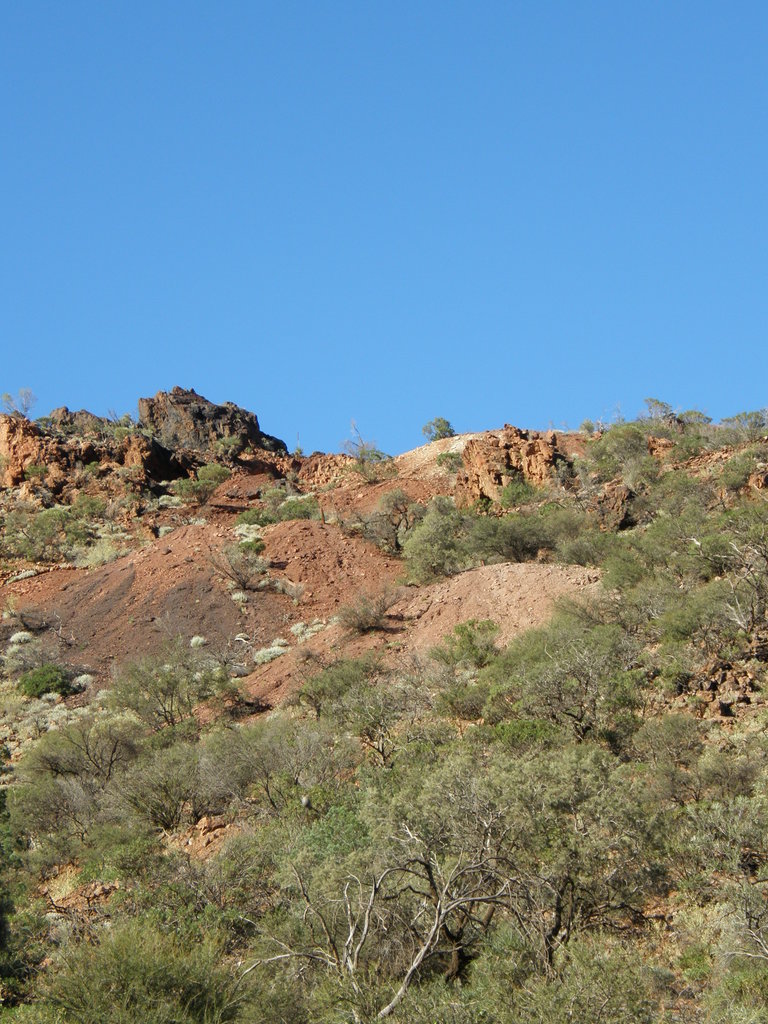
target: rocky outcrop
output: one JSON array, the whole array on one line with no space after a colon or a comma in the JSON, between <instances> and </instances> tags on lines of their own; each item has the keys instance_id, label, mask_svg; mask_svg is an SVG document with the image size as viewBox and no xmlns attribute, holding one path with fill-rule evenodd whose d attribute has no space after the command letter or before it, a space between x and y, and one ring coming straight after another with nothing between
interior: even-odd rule
<instances>
[{"instance_id":1,"label":"rocky outcrop","mask_svg":"<svg viewBox=\"0 0 768 1024\"><path fill-rule=\"evenodd\" d=\"M159 392L152 398L138 399L139 424L153 433L163 445L172 448L176 447L207 451L223 438L237 438L242 444L284 454L287 450L284 442L261 431L256 415L231 403L216 405L191 390L175 387L169 392Z\"/></svg>"},{"instance_id":2,"label":"rocky outcrop","mask_svg":"<svg viewBox=\"0 0 768 1024\"><path fill-rule=\"evenodd\" d=\"M45 437L35 424L20 416L0 415L0 481L4 487L14 487L24 480L27 469L32 466L58 466L63 458L63 446L50 438Z\"/></svg>"},{"instance_id":3,"label":"rocky outcrop","mask_svg":"<svg viewBox=\"0 0 768 1024\"><path fill-rule=\"evenodd\" d=\"M115 426L107 419L96 415L86 410L72 412L65 405L54 410L42 421L52 428L65 434L94 435L103 435Z\"/></svg>"},{"instance_id":4,"label":"rocky outcrop","mask_svg":"<svg viewBox=\"0 0 768 1024\"><path fill-rule=\"evenodd\" d=\"M143 486L188 475L195 461L181 453L170 451L153 438L133 433L121 439L112 438L98 439L79 436L68 437L52 433L21 417L0 415L0 485L10 488L18 486L31 477L39 479L52 496L67 496L79 490L78 475L85 467L97 464L96 475L104 483L122 467L136 470L136 482ZM109 493L109 485L103 483L102 489Z\"/></svg>"},{"instance_id":5,"label":"rocky outcrop","mask_svg":"<svg viewBox=\"0 0 768 1024\"><path fill-rule=\"evenodd\" d=\"M482 497L498 503L504 486L521 477L535 486L540 486L551 480L557 466L568 461L559 448L557 435L553 430L544 434L507 425L497 434L487 434L467 442L462 453L463 469L459 471L456 482L455 500L458 507L468 507Z\"/></svg>"},{"instance_id":6,"label":"rocky outcrop","mask_svg":"<svg viewBox=\"0 0 768 1024\"><path fill-rule=\"evenodd\" d=\"M635 494L626 484L619 480L615 480L607 483L600 492L591 499L588 505L588 510L596 519L601 530L610 531L627 529L635 524L632 508L632 504Z\"/></svg>"}]
</instances>

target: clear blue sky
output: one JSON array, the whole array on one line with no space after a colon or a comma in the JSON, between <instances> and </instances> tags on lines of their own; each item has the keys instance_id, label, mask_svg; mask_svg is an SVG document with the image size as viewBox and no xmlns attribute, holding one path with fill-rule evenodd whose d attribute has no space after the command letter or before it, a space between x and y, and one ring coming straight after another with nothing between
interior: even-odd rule
<instances>
[{"instance_id":1,"label":"clear blue sky","mask_svg":"<svg viewBox=\"0 0 768 1024\"><path fill-rule=\"evenodd\" d=\"M217 401L232 400L256 411L264 429L308 449L338 450L355 419L364 437L395 453L420 444L422 424L440 414L460 430L577 425L586 417L635 416L647 395L719 417L768 405L768 3L758 2L417 2L410 0L188 2L23 0L0 5L0 181L2 241L0 272L0 392L29 387L38 395L37 416L58 405L133 412L137 398L180 383Z\"/></svg>"}]
</instances>

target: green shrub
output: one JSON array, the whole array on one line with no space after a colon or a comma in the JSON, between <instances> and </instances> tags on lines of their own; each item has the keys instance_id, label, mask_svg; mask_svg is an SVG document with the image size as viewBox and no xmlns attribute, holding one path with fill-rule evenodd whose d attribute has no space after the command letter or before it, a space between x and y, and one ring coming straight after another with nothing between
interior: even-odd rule
<instances>
[{"instance_id":1,"label":"green shrub","mask_svg":"<svg viewBox=\"0 0 768 1024\"><path fill-rule=\"evenodd\" d=\"M477 668L487 665L500 652L495 644L495 638L499 630L499 625L491 620L481 620L471 619L454 627L453 632L444 638L441 644L434 647L429 651L430 657L448 666L452 667L464 664Z\"/></svg>"},{"instance_id":2,"label":"green shrub","mask_svg":"<svg viewBox=\"0 0 768 1024\"><path fill-rule=\"evenodd\" d=\"M506 509L526 504L535 499L538 490L522 477L519 478L511 481L502 489L500 500L500 504Z\"/></svg>"},{"instance_id":3,"label":"green shrub","mask_svg":"<svg viewBox=\"0 0 768 1024\"><path fill-rule=\"evenodd\" d=\"M260 539L248 542L229 545L210 556L210 561L222 576L230 580L241 590L255 591L262 588L266 580L266 574L270 564L269 560L261 556L265 544Z\"/></svg>"},{"instance_id":4,"label":"green shrub","mask_svg":"<svg viewBox=\"0 0 768 1024\"><path fill-rule=\"evenodd\" d=\"M756 449L751 451L747 451L733 457L723 466L719 478L720 485L730 491L737 492L743 489L747 485L750 475L757 470L761 462L764 463L768 454L765 449Z\"/></svg>"},{"instance_id":5,"label":"green shrub","mask_svg":"<svg viewBox=\"0 0 768 1024\"><path fill-rule=\"evenodd\" d=\"M452 473L457 473L463 466L463 461L460 453L456 452L441 452L436 459L436 464L447 472Z\"/></svg>"},{"instance_id":6,"label":"green shrub","mask_svg":"<svg viewBox=\"0 0 768 1024\"><path fill-rule=\"evenodd\" d=\"M276 517L278 521L320 519L320 511L318 501L313 495L305 497L289 497L276 509Z\"/></svg>"},{"instance_id":7,"label":"green shrub","mask_svg":"<svg viewBox=\"0 0 768 1024\"><path fill-rule=\"evenodd\" d=\"M59 506L38 511L28 506L20 506L7 513L2 534L2 546L8 554L28 559L32 561L47 562L59 561L65 554L68 544L68 532L72 527L72 517L68 509Z\"/></svg>"},{"instance_id":8,"label":"green shrub","mask_svg":"<svg viewBox=\"0 0 768 1024\"><path fill-rule=\"evenodd\" d=\"M397 592L389 588L385 588L375 593L360 593L352 603L343 606L339 609L338 618L342 626L349 632L361 634L378 630L384 627L388 610L396 601L398 597Z\"/></svg>"},{"instance_id":9,"label":"green shrub","mask_svg":"<svg viewBox=\"0 0 768 1024\"><path fill-rule=\"evenodd\" d=\"M25 672L19 679L17 685L21 693L32 698L38 698L47 693L55 693L64 696L74 692L70 684L70 674L60 666L48 663Z\"/></svg>"},{"instance_id":10,"label":"green shrub","mask_svg":"<svg viewBox=\"0 0 768 1024\"><path fill-rule=\"evenodd\" d=\"M245 439L239 436L230 435L221 438L217 440L214 446L215 451L223 457L236 458L244 449L246 444Z\"/></svg>"},{"instance_id":11,"label":"green shrub","mask_svg":"<svg viewBox=\"0 0 768 1024\"><path fill-rule=\"evenodd\" d=\"M213 484L217 486L226 480L231 476L231 471L226 467L216 463L212 463L201 466L197 472L197 479L202 482Z\"/></svg>"},{"instance_id":12,"label":"green shrub","mask_svg":"<svg viewBox=\"0 0 768 1024\"><path fill-rule=\"evenodd\" d=\"M318 718L348 692L355 687L377 675L381 669L376 658L369 655L355 659L343 659L329 666L310 679L302 688L299 694L298 702L312 709Z\"/></svg>"},{"instance_id":13,"label":"green shrub","mask_svg":"<svg viewBox=\"0 0 768 1024\"><path fill-rule=\"evenodd\" d=\"M197 473L197 478L193 480L188 478L176 481L173 486L174 493L185 501L190 501L201 505L206 503L220 484L230 477L231 471L225 467L218 464L208 464L200 467Z\"/></svg>"},{"instance_id":14,"label":"green shrub","mask_svg":"<svg viewBox=\"0 0 768 1024\"><path fill-rule=\"evenodd\" d=\"M462 541L466 529L467 517L457 510L449 498L437 498L428 506L421 523L413 529L403 546L403 554L408 570L409 578L415 582L426 583L444 575L451 575L467 568L470 563Z\"/></svg>"},{"instance_id":15,"label":"green shrub","mask_svg":"<svg viewBox=\"0 0 768 1024\"><path fill-rule=\"evenodd\" d=\"M274 514L265 509L257 508L250 508L240 513L236 519L236 524L241 525L251 525L264 526L272 524L277 521Z\"/></svg>"},{"instance_id":16,"label":"green shrub","mask_svg":"<svg viewBox=\"0 0 768 1024\"><path fill-rule=\"evenodd\" d=\"M396 488L384 495L380 500L377 507L372 513L362 516L360 520L363 536L376 544L385 551L392 553L399 553L413 528L422 519L424 512L423 506L411 500L401 488ZM356 528L359 524L352 522L351 529Z\"/></svg>"},{"instance_id":17,"label":"green shrub","mask_svg":"<svg viewBox=\"0 0 768 1024\"><path fill-rule=\"evenodd\" d=\"M242 1019L236 983L232 973L221 965L222 950L210 939L187 945L170 931L161 931L147 922L129 920L100 931L100 942L65 947L46 985L46 1002L56 1013L55 1019L65 1024L120 1024L140 1021L144 1024L224 1024Z\"/></svg>"},{"instance_id":18,"label":"green shrub","mask_svg":"<svg viewBox=\"0 0 768 1024\"><path fill-rule=\"evenodd\" d=\"M648 429L632 423L621 423L613 426L589 446L585 457L589 468L596 472L599 480L604 482L620 477L631 487L636 488L641 484L654 479L658 474L658 465L648 452Z\"/></svg>"},{"instance_id":19,"label":"green shrub","mask_svg":"<svg viewBox=\"0 0 768 1024\"><path fill-rule=\"evenodd\" d=\"M393 458L376 447L375 442L364 440L353 422L353 438L344 444L343 448L344 452L352 457L352 462L349 467L351 471L357 473L368 483L376 482L394 475L396 471Z\"/></svg>"}]
</instances>

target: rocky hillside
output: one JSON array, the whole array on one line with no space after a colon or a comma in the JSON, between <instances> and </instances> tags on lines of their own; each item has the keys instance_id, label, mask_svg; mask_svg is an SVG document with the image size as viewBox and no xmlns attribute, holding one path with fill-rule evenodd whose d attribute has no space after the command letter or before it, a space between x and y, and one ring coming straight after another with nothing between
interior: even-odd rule
<instances>
[{"instance_id":1,"label":"rocky hillside","mask_svg":"<svg viewBox=\"0 0 768 1024\"><path fill-rule=\"evenodd\" d=\"M176 388L139 402L138 423L60 409L34 424L20 416L0 416L1 735L5 753L2 826L5 950L0 958L0 997L23 1022L128 1020L189 1021L479 1021L732 1022L760 1019L765 980L768 747L763 737L768 689L768 426L755 414L712 425L701 414L667 415L571 433L503 429L444 437L392 459L361 441L349 454L291 455L248 411Z\"/></svg>"}]
</instances>

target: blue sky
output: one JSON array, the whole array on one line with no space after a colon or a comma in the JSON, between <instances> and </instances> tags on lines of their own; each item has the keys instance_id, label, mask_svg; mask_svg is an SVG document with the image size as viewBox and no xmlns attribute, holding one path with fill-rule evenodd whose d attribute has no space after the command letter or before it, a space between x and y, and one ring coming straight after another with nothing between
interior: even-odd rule
<instances>
[{"instance_id":1,"label":"blue sky","mask_svg":"<svg viewBox=\"0 0 768 1024\"><path fill-rule=\"evenodd\" d=\"M37 416L60 404L102 413L134 411L137 398L179 383L218 401L232 400L257 412L264 429L306 449L338 450L355 420L363 437L394 453L421 444L421 425L439 414L460 430L490 429L508 422L537 429L638 413L647 395L718 417L767 405L768 245L768 6L763 2L400 2L100 2L27 0L0 5L0 339L0 392L29 386L38 397Z\"/></svg>"}]
</instances>

